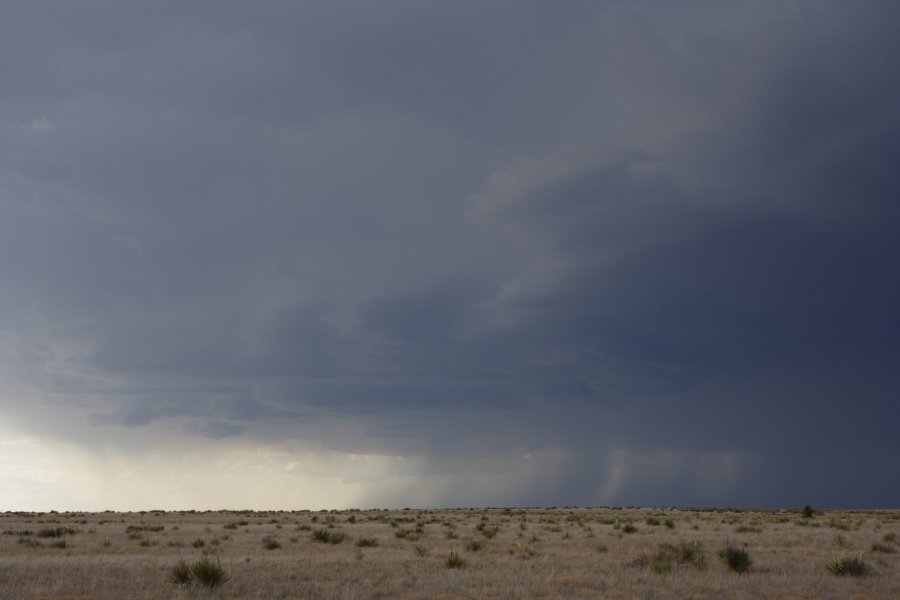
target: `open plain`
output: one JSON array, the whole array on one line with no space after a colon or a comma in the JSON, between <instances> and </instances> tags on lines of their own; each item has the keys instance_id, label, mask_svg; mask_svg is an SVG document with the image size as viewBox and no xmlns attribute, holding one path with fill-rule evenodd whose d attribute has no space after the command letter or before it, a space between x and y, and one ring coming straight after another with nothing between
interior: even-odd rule
<instances>
[{"instance_id":1,"label":"open plain","mask_svg":"<svg viewBox=\"0 0 900 600\"><path fill-rule=\"evenodd\" d=\"M5 513L0 516L0 599L100 600L182 598L321 599L424 598L680 598L900 599L900 511L817 511L806 516L796 510L584 508L507 509L175 512L153 511L129 513Z\"/></svg>"}]
</instances>

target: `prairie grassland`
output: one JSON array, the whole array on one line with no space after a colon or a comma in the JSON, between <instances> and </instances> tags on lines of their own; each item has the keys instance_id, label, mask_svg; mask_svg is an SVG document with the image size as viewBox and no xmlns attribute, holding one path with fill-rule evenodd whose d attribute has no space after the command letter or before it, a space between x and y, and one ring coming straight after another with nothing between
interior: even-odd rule
<instances>
[{"instance_id":1,"label":"prairie grassland","mask_svg":"<svg viewBox=\"0 0 900 600\"><path fill-rule=\"evenodd\" d=\"M576 508L549 509L495 509L256 512L251 511L103 513L0 513L0 599L100 600L182 598L318 599L425 598L671 598L900 599L900 511L829 511L804 518L800 511ZM211 589L195 580L180 585L171 579L180 564L183 574L204 557L211 565L220 565L228 579ZM745 572L733 571L719 554L728 547L751 562ZM847 573L846 565L862 567L863 577Z\"/></svg>"}]
</instances>

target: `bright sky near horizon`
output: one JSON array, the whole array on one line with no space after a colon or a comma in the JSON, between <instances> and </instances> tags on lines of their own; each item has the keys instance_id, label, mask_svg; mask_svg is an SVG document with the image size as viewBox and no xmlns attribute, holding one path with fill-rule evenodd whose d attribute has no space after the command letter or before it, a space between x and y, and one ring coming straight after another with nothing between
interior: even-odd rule
<instances>
[{"instance_id":1,"label":"bright sky near horizon","mask_svg":"<svg viewBox=\"0 0 900 600\"><path fill-rule=\"evenodd\" d=\"M278 1L34 2L0 3L0 510L91 510L584 505L897 507L900 502L900 369L900 3L884 0L565 2Z\"/></svg>"}]
</instances>

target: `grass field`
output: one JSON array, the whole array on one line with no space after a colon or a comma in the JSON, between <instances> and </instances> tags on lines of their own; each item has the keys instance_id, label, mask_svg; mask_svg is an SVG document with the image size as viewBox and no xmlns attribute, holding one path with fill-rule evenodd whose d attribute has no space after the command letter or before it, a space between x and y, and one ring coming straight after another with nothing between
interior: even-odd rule
<instances>
[{"instance_id":1,"label":"grass field","mask_svg":"<svg viewBox=\"0 0 900 600\"><path fill-rule=\"evenodd\" d=\"M495 509L256 512L251 511L103 513L5 513L0 516L0 599L111 600L115 599L228 598L274 599L301 598L671 598L900 599L900 511L826 511L804 517L801 511L575 508L549 509Z\"/></svg>"}]
</instances>

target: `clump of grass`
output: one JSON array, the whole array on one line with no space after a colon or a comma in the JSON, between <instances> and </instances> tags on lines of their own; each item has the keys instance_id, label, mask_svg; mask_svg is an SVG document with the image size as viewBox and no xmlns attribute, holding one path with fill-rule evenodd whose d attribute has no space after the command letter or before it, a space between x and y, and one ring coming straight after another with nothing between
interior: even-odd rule
<instances>
[{"instance_id":1,"label":"clump of grass","mask_svg":"<svg viewBox=\"0 0 900 600\"><path fill-rule=\"evenodd\" d=\"M645 559L645 563L650 565L651 569L657 573L665 573L670 572L678 566L688 564L701 571L706 569L706 558L701 549L701 543L696 540L692 542L681 542L677 545L665 543L660 545L656 554L652 559Z\"/></svg>"},{"instance_id":2,"label":"clump of grass","mask_svg":"<svg viewBox=\"0 0 900 600\"><path fill-rule=\"evenodd\" d=\"M673 529L675 526L675 522L671 519L665 519L664 524L666 528Z\"/></svg>"},{"instance_id":3,"label":"clump of grass","mask_svg":"<svg viewBox=\"0 0 900 600\"><path fill-rule=\"evenodd\" d=\"M845 531L850 531L850 525L843 521L833 518L829 519L829 525L834 529Z\"/></svg>"},{"instance_id":4,"label":"clump of grass","mask_svg":"<svg viewBox=\"0 0 900 600\"><path fill-rule=\"evenodd\" d=\"M871 552L890 553L895 553L896 549L892 546L888 544L877 543L873 543L871 547Z\"/></svg>"},{"instance_id":5,"label":"clump of grass","mask_svg":"<svg viewBox=\"0 0 900 600\"><path fill-rule=\"evenodd\" d=\"M466 550L474 552L481 550L483 547L483 542L476 540L470 540L466 545Z\"/></svg>"},{"instance_id":6,"label":"clump of grass","mask_svg":"<svg viewBox=\"0 0 900 600\"><path fill-rule=\"evenodd\" d=\"M415 541L419 540L422 536L421 531L417 530L412 530L398 527L395 533L395 537L399 539L405 539L411 541Z\"/></svg>"},{"instance_id":7,"label":"clump of grass","mask_svg":"<svg viewBox=\"0 0 900 600\"><path fill-rule=\"evenodd\" d=\"M742 548L738 548L730 544L719 551L718 555L722 560L731 570L741 574L747 571L752 566L753 562L748 552Z\"/></svg>"},{"instance_id":8,"label":"clump of grass","mask_svg":"<svg viewBox=\"0 0 900 600\"><path fill-rule=\"evenodd\" d=\"M896 533L892 532L885 534L884 535L882 539L885 543L892 543L896 541L897 537Z\"/></svg>"},{"instance_id":9,"label":"clump of grass","mask_svg":"<svg viewBox=\"0 0 900 600\"><path fill-rule=\"evenodd\" d=\"M66 541L64 539L51 543L48 547L55 548L64 549L68 546L67 545Z\"/></svg>"},{"instance_id":10,"label":"clump of grass","mask_svg":"<svg viewBox=\"0 0 900 600\"><path fill-rule=\"evenodd\" d=\"M157 532L162 531L166 528L161 525L156 526L148 525L129 525L126 529L126 533L140 532L142 531L153 532Z\"/></svg>"},{"instance_id":11,"label":"clump of grass","mask_svg":"<svg viewBox=\"0 0 900 600\"><path fill-rule=\"evenodd\" d=\"M328 531L327 529L320 529L313 531L312 539L321 543L340 544L345 540L346 536L343 532Z\"/></svg>"},{"instance_id":12,"label":"clump of grass","mask_svg":"<svg viewBox=\"0 0 900 600\"><path fill-rule=\"evenodd\" d=\"M499 531L499 526L494 525L481 529L481 533L488 539L494 538Z\"/></svg>"},{"instance_id":13,"label":"clump of grass","mask_svg":"<svg viewBox=\"0 0 900 600\"><path fill-rule=\"evenodd\" d=\"M39 529L37 533L37 537L61 537L68 534L76 534L75 530L71 528L61 527L57 527L55 528L43 528Z\"/></svg>"},{"instance_id":14,"label":"clump of grass","mask_svg":"<svg viewBox=\"0 0 900 600\"><path fill-rule=\"evenodd\" d=\"M518 557L526 560L536 555L537 551L533 548L529 546L524 546L517 543L516 545L508 548L507 551L510 556L518 556Z\"/></svg>"},{"instance_id":15,"label":"clump of grass","mask_svg":"<svg viewBox=\"0 0 900 600\"><path fill-rule=\"evenodd\" d=\"M26 537L20 537L17 541L18 544L24 545L30 547L39 547L43 545L41 543L33 539Z\"/></svg>"},{"instance_id":16,"label":"clump of grass","mask_svg":"<svg viewBox=\"0 0 900 600\"><path fill-rule=\"evenodd\" d=\"M206 543L202 538L198 538L192 542L192 547L198 549L203 547L207 544Z\"/></svg>"},{"instance_id":17,"label":"clump of grass","mask_svg":"<svg viewBox=\"0 0 900 600\"><path fill-rule=\"evenodd\" d=\"M31 536L35 533L31 530L16 530L8 529L3 531L3 535Z\"/></svg>"},{"instance_id":18,"label":"clump of grass","mask_svg":"<svg viewBox=\"0 0 900 600\"><path fill-rule=\"evenodd\" d=\"M762 528L747 525L741 525L734 530L738 533L762 533Z\"/></svg>"},{"instance_id":19,"label":"clump of grass","mask_svg":"<svg viewBox=\"0 0 900 600\"><path fill-rule=\"evenodd\" d=\"M831 561L826 566L828 571L837 576L852 575L850 576L861 577L867 575L870 569L868 565L863 561L862 553L858 558L852 558L846 559L834 553Z\"/></svg>"},{"instance_id":20,"label":"clump of grass","mask_svg":"<svg viewBox=\"0 0 900 600\"><path fill-rule=\"evenodd\" d=\"M455 552L451 552L445 562L447 568L456 569L461 569L465 567L466 561L462 558Z\"/></svg>"},{"instance_id":21,"label":"clump of grass","mask_svg":"<svg viewBox=\"0 0 900 600\"><path fill-rule=\"evenodd\" d=\"M627 524L621 529L623 533L629 534L634 533L638 531L637 527L629 523L630 524Z\"/></svg>"},{"instance_id":22,"label":"clump of grass","mask_svg":"<svg viewBox=\"0 0 900 600\"><path fill-rule=\"evenodd\" d=\"M645 521L648 526L659 526L661 523L659 519L655 517L651 516L647 517Z\"/></svg>"},{"instance_id":23,"label":"clump of grass","mask_svg":"<svg viewBox=\"0 0 900 600\"><path fill-rule=\"evenodd\" d=\"M360 538L356 543L356 547L377 547L379 544L378 540L374 538Z\"/></svg>"}]
</instances>

